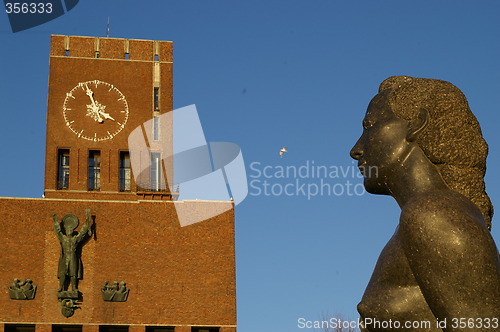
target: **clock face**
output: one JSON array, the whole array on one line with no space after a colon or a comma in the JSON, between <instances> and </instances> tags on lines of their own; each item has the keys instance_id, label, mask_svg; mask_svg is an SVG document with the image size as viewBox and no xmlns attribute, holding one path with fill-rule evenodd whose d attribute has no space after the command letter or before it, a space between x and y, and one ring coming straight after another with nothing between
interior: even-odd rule
<instances>
[{"instance_id":1,"label":"clock face","mask_svg":"<svg viewBox=\"0 0 500 332\"><path fill-rule=\"evenodd\" d=\"M79 83L67 93L63 106L63 113L66 124L70 130L80 138L96 142L101 141L108 140L119 134L126 124L128 119L128 104L123 94L113 85L109 83L97 80Z\"/></svg>"}]
</instances>

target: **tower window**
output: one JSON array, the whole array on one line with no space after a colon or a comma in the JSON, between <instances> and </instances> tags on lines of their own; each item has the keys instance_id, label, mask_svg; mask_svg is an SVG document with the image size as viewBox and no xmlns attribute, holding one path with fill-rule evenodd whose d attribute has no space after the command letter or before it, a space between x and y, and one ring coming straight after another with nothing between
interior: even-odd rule
<instances>
[{"instance_id":1,"label":"tower window","mask_svg":"<svg viewBox=\"0 0 500 332\"><path fill-rule=\"evenodd\" d=\"M129 53L125 53L125 54L124 58L128 60L129 58Z\"/></svg>"},{"instance_id":2,"label":"tower window","mask_svg":"<svg viewBox=\"0 0 500 332\"><path fill-rule=\"evenodd\" d=\"M123 151L121 152L120 153L120 162L119 177L119 181L120 191L130 191L131 189L131 171L130 156L128 151Z\"/></svg>"},{"instance_id":3,"label":"tower window","mask_svg":"<svg viewBox=\"0 0 500 332\"><path fill-rule=\"evenodd\" d=\"M160 326L146 326L145 332L174 332L175 330L175 328L174 327Z\"/></svg>"},{"instance_id":4,"label":"tower window","mask_svg":"<svg viewBox=\"0 0 500 332\"><path fill-rule=\"evenodd\" d=\"M96 51L95 54L95 58L99 58L100 56L100 55L99 51Z\"/></svg>"},{"instance_id":5,"label":"tower window","mask_svg":"<svg viewBox=\"0 0 500 332\"><path fill-rule=\"evenodd\" d=\"M88 165L88 190L100 190L100 151L94 150L90 150L89 152Z\"/></svg>"},{"instance_id":6,"label":"tower window","mask_svg":"<svg viewBox=\"0 0 500 332\"><path fill-rule=\"evenodd\" d=\"M57 188L60 189L68 189L69 185L69 176L70 156L69 149L59 149L58 152L58 184Z\"/></svg>"},{"instance_id":7,"label":"tower window","mask_svg":"<svg viewBox=\"0 0 500 332\"><path fill-rule=\"evenodd\" d=\"M151 152L151 175L150 179L151 187L150 189L154 191L159 191L161 188L161 153L157 152Z\"/></svg>"},{"instance_id":8,"label":"tower window","mask_svg":"<svg viewBox=\"0 0 500 332\"><path fill-rule=\"evenodd\" d=\"M159 61L159 56L160 55L156 54L154 56L154 61Z\"/></svg>"},{"instance_id":9,"label":"tower window","mask_svg":"<svg viewBox=\"0 0 500 332\"><path fill-rule=\"evenodd\" d=\"M159 87L154 87L154 109L155 111L159 110Z\"/></svg>"},{"instance_id":10,"label":"tower window","mask_svg":"<svg viewBox=\"0 0 500 332\"><path fill-rule=\"evenodd\" d=\"M70 52L69 50L65 50L65 56L69 56Z\"/></svg>"},{"instance_id":11,"label":"tower window","mask_svg":"<svg viewBox=\"0 0 500 332\"><path fill-rule=\"evenodd\" d=\"M158 116L154 116L153 119L153 139L154 141L158 141L159 139L159 118Z\"/></svg>"},{"instance_id":12,"label":"tower window","mask_svg":"<svg viewBox=\"0 0 500 332\"><path fill-rule=\"evenodd\" d=\"M128 332L129 330L129 326L118 325L112 326L114 325L109 326L101 325L99 327L99 332Z\"/></svg>"},{"instance_id":13,"label":"tower window","mask_svg":"<svg viewBox=\"0 0 500 332\"><path fill-rule=\"evenodd\" d=\"M33 324L5 324L4 331L7 332L35 332L35 325Z\"/></svg>"},{"instance_id":14,"label":"tower window","mask_svg":"<svg viewBox=\"0 0 500 332\"><path fill-rule=\"evenodd\" d=\"M82 332L82 325L52 325L52 332Z\"/></svg>"}]
</instances>

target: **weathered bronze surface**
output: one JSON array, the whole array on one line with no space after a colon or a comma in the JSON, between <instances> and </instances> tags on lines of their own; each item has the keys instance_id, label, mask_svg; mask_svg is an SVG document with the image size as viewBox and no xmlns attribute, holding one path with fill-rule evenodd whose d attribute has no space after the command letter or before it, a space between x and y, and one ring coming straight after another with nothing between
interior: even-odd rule
<instances>
[{"instance_id":1,"label":"weathered bronze surface","mask_svg":"<svg viewBox=\"0 0 500 332\"><path fill-rule=\"evenodd\" d=\"M398 331L405 322L429 321L430 325L425 327L405 328L404 331L460 331L460 319L473 320L471 331L488 330L485 322L500 318L500 263L498 250L489 232L493 209L486 192L483 178L486 168L487 145L483 138L479 124L470 110L465 96L451 83L439 80L399 76L387 78L380 86L379 92L370 103L363 122L363 133L351 151L351 156L358 161L358 166L364 177L364 185L367 191L374 194L390 195L395 198L401 209L399 224L394 234L382 251L358 309L367 331Z\"/></svg>"},{"instance_id":2,"label":"weathered bronze surface","mask_svg":"<svg viewBox=\"0 0 500 332\"><path fill-rule=\"evenodd\" d=\"M30 300L34 299L37 287L32 285L32 279L25 279L23 282L16 278L15 277L12 286L8 286L8 293L10 298L16 300Z\"/></svg>"},{"instance_id":3,"label":"weathered bronze surface","mask_svg":"<svg viewBox=\"0 0 500 332\"><path fill-rule=\"evenodd\" d=\"M77 300L66 298L60 300L61 308L61 313L67 318L68 318L74 315L74 311L79 308L77 304Z\"/></svg>"},{"instance_id":4,"label":"weathered bronze surface","mask_svg":"<svg viewBox=\"0 0 500 332\"><path fill-rule=\"evenodd\" d=\"M55 232L59 240L61 247L61 254L59 259L58 268L59 287L58 292L62 292L66 290L66 280L69 278L71 286L73 292L78 291L77 283L82 277L82 272L83 268L81 260L79 246L86 236L91 236L92 232L90 226L90 210L86 209L86 222L79 233L75 231L79 223L78 219L74 214L69 214L64 217L61 223L64 229L64 233L61 229L61 225L59 224L57 215L53 214L54 226Z\"/></svg>"},{"instance_id":5,"label":"weathered bronze surface","mask_svg":"<svg viewBox=\"0 0 500 332\"><path fill-rule=\"evenodd\" d=\"M109 285L107 280L101 290L102 296L104 301L119 302L123 302L127 301L128 295L130 290L126 288L126 283L122 281L122 282L118 283L117 281L114 281L113 285Z\"/></svg>"},{"instance_id":6,"label":"weathered bronze surface","mask_svg":"<svg viewBox=\"0 0 500 332\"><path fill-rule=\"evenodd\" d=\"M71 214L64 216L62 221L59 225L57 214L53 214L54 226L55 232L59 240L61 247L61 254L59 259L57 276L59 280L59 287L57 295L61 308L61 313L68 318L73 316L75 309L78 309L78 301L80 298L80 293L78 290L78 280L82 278L83 271L83 267L81 259L81 245L87 236L90 237L92 233L90 225L90 209L86 209L86 221L79 233L75 231L79 223L78 219L75 215ZM68 279L72 289L68 291ZM61 225L64 231L61 230Z\"/></svg>"}]
</instances>

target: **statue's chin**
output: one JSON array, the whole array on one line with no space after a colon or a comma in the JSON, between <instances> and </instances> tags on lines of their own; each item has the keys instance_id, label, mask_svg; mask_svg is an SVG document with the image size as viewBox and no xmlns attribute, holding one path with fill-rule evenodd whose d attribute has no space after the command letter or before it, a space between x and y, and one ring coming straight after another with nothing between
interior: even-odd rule
<instances>
[{"instance_id":1,"label":"statue's chin","mask_svg":"<svg viewBox=\"0 0 500 332\"><path fill-rule=\"evenodd\" d=\"M384 184L382 184L376 179L365 178L364 181L364 186L366 191L371 194L384 195L390 195L390 192L389 192Z\"/></svg>"}]
</instances>

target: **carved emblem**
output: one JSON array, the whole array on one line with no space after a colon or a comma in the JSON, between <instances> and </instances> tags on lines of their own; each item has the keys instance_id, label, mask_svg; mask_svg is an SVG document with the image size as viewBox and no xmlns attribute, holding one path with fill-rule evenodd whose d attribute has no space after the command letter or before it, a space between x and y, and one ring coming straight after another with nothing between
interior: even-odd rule
<instances>
[{"instance_id":1,"label":"carved emblem","mask_svg":"<svg viewBox=\"0 0 500 332\"><path fill-rule=\"evenodd\" d=\"M36 291L36 286L32 285L32 279L25 279L22 283L19 279L15 278L14 279L12 286L8 286L8 291L10 299L19 300L30 300L34 299Z\"/></svg>"},{"instance_id":2,"label":"carved emblem","mask_svg":"<svg viewBox=\"0 0 500 332\"><path fill-rule=\"evenodd\" d=\"M114 281L113 285L109 285L107 280L104 284L104 285L101 290L103 299L104 301L119 302L123 302L127 301L129 291L130 290L126 288L126 283L122 281L122 282L118 283L117 281Z\"/></svg>"},{"instance_id":3,"label":"carved emblem","mask_svg":"<svg viewBox=\"0 0 500 332\"><path fill-rule=\"evenodd\" d=\"M63 298L61 300L60 298L61 309L61 313L67 318L73 316L74 312L74 310L79 308L77 304L77 299Z\"/></svg>"}]
</instances>

